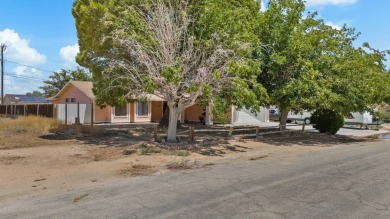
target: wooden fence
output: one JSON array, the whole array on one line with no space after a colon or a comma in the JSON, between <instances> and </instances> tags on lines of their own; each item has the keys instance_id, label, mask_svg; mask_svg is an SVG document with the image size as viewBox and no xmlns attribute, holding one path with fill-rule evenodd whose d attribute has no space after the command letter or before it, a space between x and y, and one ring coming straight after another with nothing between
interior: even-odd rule
<instances>
[{"instance_id":1,"label":"wooden fence","mask_svg":"<svg viewBox=\"0 0 390 219\"><path fill-rule=\"evenodd\" d=\"M45 117L54 118L55 114L55 105L53 104L26 104L24 105L0 105L0 114L10 116L24 116L33 115Z\"/></svg>"},{"instance_id":2,"label":"wooden fence","mask_svg":"<svg viewBox=\"0 0 390 219\"><path fill-rule=\"evenodd\" d=\"M11 117L24 116L28 116L32 115L58 119L62 124L89 124L93 125L94 115L93 108L91 104L81 104L75 103L77 104L36 104L14 105L0 105L0 115L13 116Z\"/></svg>"}]
</instances>

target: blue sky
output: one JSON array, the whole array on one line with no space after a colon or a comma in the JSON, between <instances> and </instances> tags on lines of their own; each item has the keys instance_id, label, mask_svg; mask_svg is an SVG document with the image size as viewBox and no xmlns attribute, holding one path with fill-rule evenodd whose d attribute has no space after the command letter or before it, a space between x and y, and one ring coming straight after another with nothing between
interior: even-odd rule
<instances>
[{"instance_id":1,"label":"blue sky","mask_svg":"<svg viewBox=\"0 0 390 219\"><path fill-rule=\"evenodd\" d=\"M36 90L43 85L43 80L47 79L51 71L57 71L61 69L74 69L77 65L73 59L78 51L76 30L71 12L73 0L1 0L2 8L0 15L0 43L4 43L8 46L5 57L5 94L15 93L22 94ZM381 50L390 50L390 11L390 0L307 0L307 11L319 11L319 17L336 28L341 26L345 23L350 27L355 27L361 35L357 42L357 46L367 41L374 47Z\"/></svg>"}]
</instances>

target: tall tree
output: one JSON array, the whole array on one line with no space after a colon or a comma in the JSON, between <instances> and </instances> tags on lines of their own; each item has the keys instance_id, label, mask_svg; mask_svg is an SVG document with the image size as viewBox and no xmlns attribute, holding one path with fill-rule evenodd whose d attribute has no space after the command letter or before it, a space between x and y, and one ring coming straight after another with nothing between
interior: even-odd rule
<instances>
[{"instance_id":1,"label":"tall tree","mask_svg":"<svg viewBox=\"0 0 390 219\"><path fill-rule=\"evenodd\" d=\"M58 93L70 80L81 81L91 81L92 79L90 73L81 68L77 68L76 70L67 70L63 69L57 72L54 72L53 74L49 76L49 80L44 81L45 85L42 87L40 87L44 92L45 97L52 97Z\"/></svg>"},{"instance_id":2,"label":"tall tree","mask_svg":"<svg viewBox=\"0 0 390 219\"><path fill-rule=\"evenodd\" d=\"M79 64L88 68L93 72L94 91L99 105L125 103L129 101L146 99L148 94L153 94L165 99L170 110L170 119L168 127L167 139L171 142L176 141L176 127L179 114L189 107L197 103L233 103L239 106L257 108L266 96L264 88L255 80L260 72L259 64L251 61L253 45L259 42L253 31L253 22L257 16L260 7L258 1L248 0L237 1L233 0L166 0L130 1L110 0L106 1L90 0L78 0L74 2L73 12L78 32L80 51L77 60Z\"/></svg>"},{"instance_id":3,"label":"tall tree","mask_svg":"<svg viewBox=\"0 0 390 219\"><path fill-rule=\"evenodd\" d=\"M316 13L310 13L304 17L305 5L304 0L270 0L266 13L264 12L257 28L259 37L263 44L259 49L257 54L260 58L263 74L259 75L259 82L265 86L270 96L270 103L279 107L281 111L281 125L286 125L289 110L313 110L322 108L327 109L334 109L344 113L354 111L364 111L374 102L379 102L372 97L377 87L373 86L375 80L383 74L384 67L383 62L385 54L369 48L368 44L363 45L366 49L353 47L353 43L358 36L352 29L345 26L339 30L325 24L323 20L316 18Z\"/></svg>"},{"instance_id":4,"label":"tall tree","mask_svg":"<svg viewBox=\"0 0 390 219\"><path fill-rule=\"evenodd\" d=\"M43 94L39 91L34 91L32 92L27 92L26 95L29 96L42 96Z\"/></svg>"}]
</instances>

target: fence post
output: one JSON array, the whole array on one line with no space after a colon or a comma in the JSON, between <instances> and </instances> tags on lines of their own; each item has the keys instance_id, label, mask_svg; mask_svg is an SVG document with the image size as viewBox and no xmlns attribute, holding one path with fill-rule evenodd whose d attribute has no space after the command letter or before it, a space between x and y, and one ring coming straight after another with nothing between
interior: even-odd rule
<instances>
[{"instance_id":1,"label":"fence post","mask_svg":"<svg viewBox=\"0 0 390 219\"><path fill-rule=\"evenodd\" d=\"M94 120L93 122L94 114L94 108L93 110L94 107L92 102L91 105L91 127L93 127L93 126Z\"/></svg>"},{"instance_id":2,"label":"fence post","mask_svg":"<svg viewBox=\"0 0 390 219\"><path fill-rule=\"evenodd\" d=\"M157 126L156 124L153 128L153 132L154 140L156 143L158 139L156 138L158 138L157 131Z\"/></svg>"},{"instance_id":3,"label":"fence post","mask_svg":"<svg viewBox=\"0 0 390 219\"><path fill-rule=\"evenodd\" d=\"M233 126L230 126L230 128L229 132L228 137L232 137L233 130Z\"/></svg>"},{"instance_id":4,"label":"fence post","mask_svg":"<svg viewBox=\"0 0 390 219\"><path fill-rule=\"evenodd\" d=\"M78 101L77 106L77 125L80 125L80 104Z\"/></svg>"},{"instance_id":5,"label":"fence post","mask_svg":"<svg viewBox=\"0 0 390 219\"><path fill-rule=\"evenodd\" d=\"M194 136L193 129L194 131L193 127L190 126L189 129L189 142L194 142Z\"/></svg>"},{"instance_id":6,"label":"fence post","mask_svg":"<svg viewBox=\"0 0 390 219\"><path fill-rule=\"evenodd\" d=\"M8 105L4 105L6 106L5 114L7 117L8 113Z\"/></svg>"},{"instance_id":7,"label":"fence post","mask_svg":"<svg viewBox=\"0 0 390 219\"><path fill-rule=\"evenodd\" d=\"M67 125L67 113L68 115L67 110L68 112L67 107L69 105L65 104L65 125Z\"/></svg>"},{"instance_id":8,"label":"fence post","mask_svg":"<svg viewBox=\"0 0 390 219\"><path fill-rule=\"evenodd\" d=\"M37 116L39 116L39 109L40 105L38 103L37 108Z\"/></svg>"},{"instance_id":9,"label":"fence post","mask_svg":"<svg viewBox=\"0 0 390 219\"><path fill-rule=\"evenodd\" d=\"M305 130L305 127L306 123L304 120L302 127L302 132L306 131Z\"/></svg>"},{"instance_id":10,"label":"fence post","mask_svg":"<svg viewBox=\"0 0 390 219\"><path fill-rule=\"evenodd\" d=\"M57 109L57 104L53 104L52 107L53 117L51 118L56 119Z\"/></svg>"},{"instance_id":11,"label":"fence post","mask_svg":"<svg viewBox=\"0 0 390 219\"><path fill-rule=\"evenodd\" d=\"M25 104L23 109L24 113L24 116L26 116L26 110L27 106Z\"/></svg>"}]
</instances>

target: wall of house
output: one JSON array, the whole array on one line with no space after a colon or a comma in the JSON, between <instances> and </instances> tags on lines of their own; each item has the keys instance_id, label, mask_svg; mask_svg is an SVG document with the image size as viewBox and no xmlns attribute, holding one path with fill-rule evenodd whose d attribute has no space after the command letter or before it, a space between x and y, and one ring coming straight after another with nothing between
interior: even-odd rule
<instances>
[{"instance_id":1,"label":"wall of house","mask_svg":"<svg viewBox=\"0 0 390 219\"><path fill-rule=\"evenodd\" d=\"M163 115L163 102L161 101L152 101L151 104L151 121L154 122L158 122L162 119Z\"/></svg>"},{"instance_id":2,"label":"wall of house","mask_svg":"<svg viewBox=\"0 0 390 219\"><path fill-rule=\"evenodd\" d=\"M99 106L95 105L95 122L110 122L111 120L111 107L109 106L104 107L106 108L101 109Z\"/></svg>"},{"instance_id":3,"label":"wall of house","mask_svg":"<svg viewBox=\"0 0 390 219\"><path fill-rule=\"evenodd\" d=\"M92 102L91 98L90 98L74 86L75 85L69 84L65 90L64 90L62 95L58 98L52 101L53 103L58 104L66 104L66 98L69 98L69 101L71 98L75 98L75 102L73 103L89 104ZM70 103L72 102L67 102Z\"/></svg>"},{"instance_id":4,"label":"wall of house","mask_svg":"<svg viewBox=\"0 0 390 219\"><path fill-rule=\"evenodd\" d=\"M193 105L185 110L184 119L185 121L192 122L198 122L200 121L199 117L204 116L202 117L206 116L202 114L203 112L203 107L202 107L198 105Z\"/></svg>"}]
</instances>

